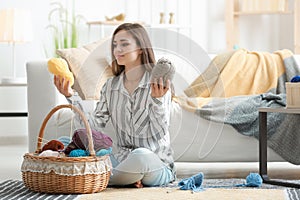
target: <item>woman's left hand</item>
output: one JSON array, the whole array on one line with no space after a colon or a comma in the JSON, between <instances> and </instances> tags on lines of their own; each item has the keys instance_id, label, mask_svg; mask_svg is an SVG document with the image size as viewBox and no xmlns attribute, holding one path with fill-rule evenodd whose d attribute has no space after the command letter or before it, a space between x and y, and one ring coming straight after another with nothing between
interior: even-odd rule
<instances>
[{"instance_id":1,"label":"woman's left hand","mask_svg":"<svg viewBox=\"0 0 300 200\"><path fill-rule=\"evenodd\" d=\"M169 89L170 87L170 80L168 80L166 81L166 85L164 85L162 77L157 81L157 78L156 80L155 78L153 83L151 83L151 96L155 98L159 98L165 95Z\"/></svg>"}]
</instances>

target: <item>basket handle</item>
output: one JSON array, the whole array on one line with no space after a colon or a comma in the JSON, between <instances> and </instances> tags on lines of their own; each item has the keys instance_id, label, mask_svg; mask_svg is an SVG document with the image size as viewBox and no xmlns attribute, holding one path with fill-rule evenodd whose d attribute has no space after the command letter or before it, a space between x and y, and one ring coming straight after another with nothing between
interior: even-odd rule
<instances>
[{"instance_id":1,"label":"basket handle","mask_svg":"<svg viewBox=\"0 0 300 200\"><path fill-rule=\"evenodd\" d=\"M60 109L65 108L69 108L75 111L79 114L83 121L87 131L88 141L89 145L88 147L90 151L90 155L95 157L95 153L93 141L91 129L85 116L79 109L71 104L63 104L55 107L48 113L44 120L40 129L37 145L37 148L36 153L40 153L42 149L42 142L44 135L44 131L47 123L53 114Z\"/></svg>"}]
</instances>

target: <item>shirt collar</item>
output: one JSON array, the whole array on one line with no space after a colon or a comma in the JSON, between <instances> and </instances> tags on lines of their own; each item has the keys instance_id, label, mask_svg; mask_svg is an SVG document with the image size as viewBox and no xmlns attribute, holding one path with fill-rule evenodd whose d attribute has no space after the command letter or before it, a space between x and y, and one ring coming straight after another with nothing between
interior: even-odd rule
<instances>
[{"instance_id":1,"label":"shirt collar","mask_svg":"<svg viewBox=\"0 0 300 200\"><path fill-rule=\"evenodd\" d=\"M113 90L121 90L119 89L123 90L125 89L123 79L124 81L125 71L124 71L118 76L113 78L116 79L112 81L116 81L116 84L113 84L112 89ZM146 71L145 72L140 82L139 83L138 87L142 88L146 88L150 82L150 72Z\"/></svg>"}]
</instances>

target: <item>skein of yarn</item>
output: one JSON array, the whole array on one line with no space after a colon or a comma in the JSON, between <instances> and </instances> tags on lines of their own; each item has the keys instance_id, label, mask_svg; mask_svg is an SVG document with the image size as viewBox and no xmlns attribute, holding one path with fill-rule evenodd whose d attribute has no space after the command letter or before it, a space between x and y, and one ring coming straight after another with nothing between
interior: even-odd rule
<instances>
[{"instance_id":1,"label":"skein of yarn","mask_svg":"<svg viewBox=\"0 0 300 200\"><path fill-rule=\"evenodd\" d=\"M151 74L151 82L155 82L154 81L156 78L157 80L162 77L164 85L166 85L166 81L169 80L172 82L173 79L175 74L175 68L174 64L168 59L163 57L159 59L156 64L153 68Z\"/></svg>"}]
</instances>

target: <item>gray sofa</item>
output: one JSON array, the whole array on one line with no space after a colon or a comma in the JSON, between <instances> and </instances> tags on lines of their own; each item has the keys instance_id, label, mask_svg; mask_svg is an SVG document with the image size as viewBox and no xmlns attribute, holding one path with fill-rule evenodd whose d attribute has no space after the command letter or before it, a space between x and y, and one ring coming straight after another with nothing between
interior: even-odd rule
<instances>
[{"instance_id":1,"label":"gray sofa","mask_svg":"<svg viewBox=\"0 0 300 200\"><path fill-rule=\"evenodd\" d=\"M178 177L189 176L202 171L206 177L214 178L223 177L246 177L249 172L258 172L258 142L255 138L244 136L236 132L231 126L227 125L214 123L201 118L183 109L175 103L173 104L170 129L171 139L171 143L174 150ZM53 82L53 76L47 71L47 60L29 61L26 66L28 82L28 134L29 153L35 151L36 147L38 134L43 120L50 110L57 105L67 103L66 99L55 89ZM45 141L56 138L62 135L70 135L72 131L71 126L72 112L66 108L55 113L51 118L47 124L44 137ZM270 149L268 151L268 157L270 169L269 174L280 178L284 177L293 176L300 168L283 161L284 160ZM178 92L184 88L183 84L187 85L188 83L180 81L183 72L177 71L175 78L174 85ZM84 105L90 110L92 110L96 102L92 100L86 100ZM105 132L114 138L112 128L108 125ZM300 61L300 57L297 55L298 63Z\"/></svg>"}]
</instances>

